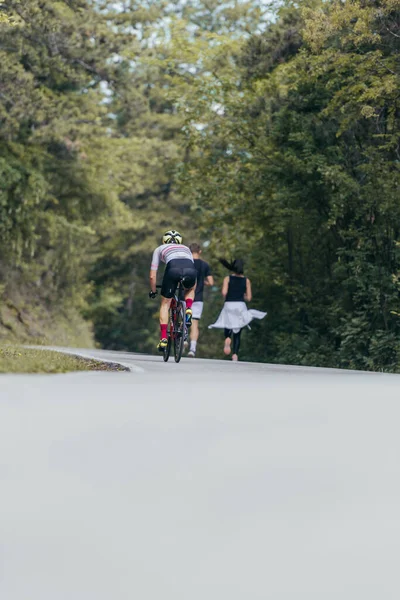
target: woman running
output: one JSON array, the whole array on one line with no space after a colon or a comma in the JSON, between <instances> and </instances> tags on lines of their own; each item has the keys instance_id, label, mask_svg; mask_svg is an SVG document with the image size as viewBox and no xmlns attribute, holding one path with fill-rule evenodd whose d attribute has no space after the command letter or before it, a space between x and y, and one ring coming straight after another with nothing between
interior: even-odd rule
<instances>
[{"instance_id":1,"label":"woman running","mask_svg":"<svg viewBox=\"0 0 400 600\"><path fill-rule=\"evenodd\" d=\"M233 349L232 360L237 362L240 346L240 342L241 332L244 327L249 327L249 324L254 318L261 319L265 317L267 313L252 309L247 309L246 302L252 301L252 292L250 280L244 276L244 261L236 258L232 264L224 259L220 259L220 262L231 271L231 275L224 278L222 289L222 294L225 299L224 306L216 322L208 327L211 328L223 328L225 337L224 350L225 355L231 355L231 344L233 340Z\"/></svg>"}]
</instances>

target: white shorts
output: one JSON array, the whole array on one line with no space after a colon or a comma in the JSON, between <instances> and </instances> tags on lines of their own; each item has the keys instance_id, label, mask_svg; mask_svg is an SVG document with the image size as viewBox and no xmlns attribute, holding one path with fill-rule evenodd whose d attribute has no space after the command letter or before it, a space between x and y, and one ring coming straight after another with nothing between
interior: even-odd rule
<instances>
[{"instance_id":1,"label":"white shorts","mask_svg":"<svg viewBox=\"0 0 400 600\"><path fill-rule=\"evenodd\" d=\"M254 318L259 319L263 319L267 313L254 309L248 309L245 302L228 301L224 303L224 306L216 322L208 327L211 328L231 329L234 333L238 333L243 327L249 327L249 324Z\"/></svg>"},{"instance_id":2,"label":"white shorts","mask_svg":"<svg viewBox=\"0 0 400 600\"><path fill-rule=\"evenodd\" d=\"M193 302L192 309L192 318L198 320L201 318L203 310L203 302L201 301L195 301L197 302Z\"/></svg>"}]
</instances>

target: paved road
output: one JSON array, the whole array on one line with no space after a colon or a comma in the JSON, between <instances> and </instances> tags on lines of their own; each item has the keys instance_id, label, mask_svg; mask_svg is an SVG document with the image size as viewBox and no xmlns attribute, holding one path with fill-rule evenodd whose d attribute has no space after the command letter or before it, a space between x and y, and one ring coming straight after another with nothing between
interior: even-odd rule
<instances>
[{"instance_id":1,"label":"paved road","mask_svg":"<svg viewBox=\"0 0 400 600\"><path fill-rule=\"evenodd\" d=\"M130 365L132 373L84 373L48 376L0 376L0 597L5 600L399 600L398 558L400 551L400 378L395 376L186 359L179 365L163 363L158 357L95 352L89 354Z\"/></svg>"}]
</instances>

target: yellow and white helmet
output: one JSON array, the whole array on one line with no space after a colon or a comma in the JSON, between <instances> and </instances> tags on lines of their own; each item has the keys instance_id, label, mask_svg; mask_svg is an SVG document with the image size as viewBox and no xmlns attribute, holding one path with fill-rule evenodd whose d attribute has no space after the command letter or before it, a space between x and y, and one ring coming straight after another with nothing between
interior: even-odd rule
<instances>
[{"instance_id":1,"label":"yellow and white helmet","mask_svg":"<svg viewBox=\"0 0 400 600\"><path fill-rule=\"evenodd\" d=\"M163 244L182 244L182 240L183 240L182 236L178 231L174 230L168 230L163 236L162 240Z\"/></svg>"}]
</instances>

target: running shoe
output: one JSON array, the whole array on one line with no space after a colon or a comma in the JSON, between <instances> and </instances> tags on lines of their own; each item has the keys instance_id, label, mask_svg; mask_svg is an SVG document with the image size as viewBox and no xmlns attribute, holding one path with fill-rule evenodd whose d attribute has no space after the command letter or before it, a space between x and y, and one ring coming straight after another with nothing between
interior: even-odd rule
<instances>
[{"instance_id":1,"label":"running shoe","mask_svg":"<svg viewBox=\"0 0 400 600\"><path fill-rule=\"evenodd\" d=\"M195 358L196 355L194 351L192 350L190 350L188 354L188 357Z\"/></svg>"},{"instance_id":2,"label":"running shoe","mask_svg":"<svg viewBox=\"0 0 400 600\"><path fill-rule=\"evenodd\" d=\"M186 324L188 328L191 327L192 323L192 310L191 308L187 308L186 311Z\"/></svg>"},{"instance_id":3,"label":"running shoe","mask_svg":"<svg viewBox=\"0 0 400 600\"><path fill-rule=\"evenodd\" d=\"M157 349L161 352L165 351L164 350L168 345L168 339L166 338L162 338L159 343L157 347Z\"/></svg>"}]
</instances>

